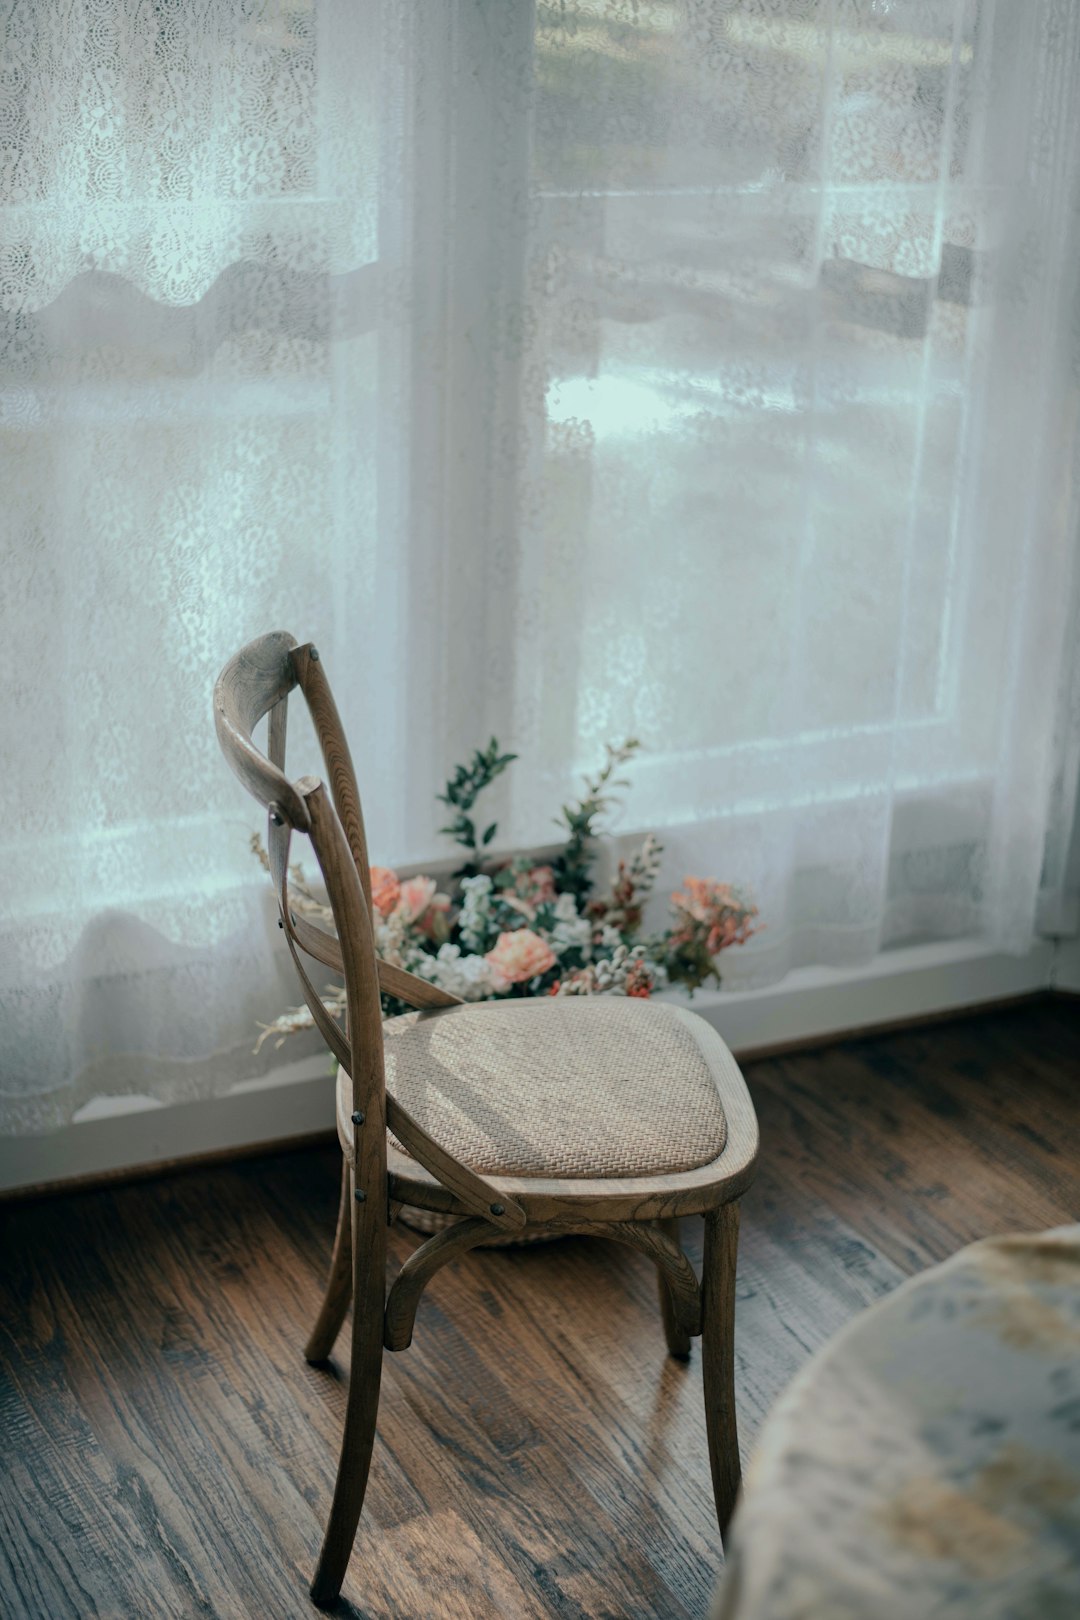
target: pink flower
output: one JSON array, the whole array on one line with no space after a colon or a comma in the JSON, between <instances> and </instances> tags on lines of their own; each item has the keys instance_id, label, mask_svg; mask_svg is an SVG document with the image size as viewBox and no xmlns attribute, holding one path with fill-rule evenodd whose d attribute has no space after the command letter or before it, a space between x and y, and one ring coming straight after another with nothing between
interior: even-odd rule
<instances>
[{"instance_id":1,"label":"pink flower","mask_svg":"<svg viewBox=\"0 0 1080 1620\"><path fill-rule=\"evenodd\" d=\"M504 893L500 897L505 905L518 913L530 922L535 920L536 908L529 902L513 894Z\"/></svg>"},{"instance_id":2,"label":"pink flower","mask_svg":"<svg viewBox=\"0 0 1080 1620\"><path fill-rule=\"evenodd\" d=\"M525 982L547 971L555 965L556 958L547 943L530 929L524 928L501 933L494 948L486 954L485 958L499 976L509 983Z\"/></svg>"},{"instance_id":3,"label":"pink flower","mask_svg":"<svg viewBox=\"0 0 1080 1620\"><path fill-rule=\"evenodd\" d=\"M672 936L675 945L688 945L704 931L704 947L710 957L733 944L741 944L759 930L751 925L758 914L757 908L742 898L730 885L687 876L682 889L671 896L677 924Z\"/></svg>"},{"instance_id":4,"label":"pink flower","mask_svg":"<svg viewBox=\"0 0 1080 1620\"><path fill-rule=\"evenodd\" d=\"M406 923L416 923L428 909L435 897L436 883L434 879L417 875L401 884L399 897L394 913Z\"/></svg>"},{"instance_id":5,"label":"pink flower","mask_svg":"<svg viewBox=\"0 0 1080 1620\"><path fill-rule=\"evenodd\" d=\"M674 893L671 897L673 906L700 922L710 922L717 909L731 905L732 898L729 886L698 878L688 876L683 879L683 889Z\"/></svg>"},{"instance_id":6,"label":"pink flower","mask_svg":"<svg viewBox=\"0 0 1080 1620\"><path fill-rule=\"evenodd\" d=\"M740 921L736 915L727 915L713 924L709 932L706 949L713 955L735 943L744 943L751 931L746 920Z\"/></svg>"},{"instance_id":7,"label":"pink flower","mask_svg":"<svg viewBox=\"0 0 1080 1620\"><path fill-rule=\"evenodd\" d=\"M386 918L393 910L399 899L401 888L398 878L392 870L374 865L370 870L373 903L382 918Z\"/></svg>"},{"instance_id":8,"label":"pink flower","mask_svg":"<svg viewBox=\"0 0 1080 1620\"><path fill-rule=\"evenodd\" d=\"M547 865L539 865L520 875L518 885L518 893L536 905L553 902L556 898L553 869Z\"/></svg>"},{"instance_id":9,"label":"pink flower","mask_svg":"<svg viewBox=\"0 0 1080 1620\"><path fill-rule=\"evenodd\" d=\"M628 971L625 982L626 993L628 997L646 999L650 997L655 983L652 970L643 962L636 962Z\"/></svg>"},{"instance_id":10,"label":"pink flower","mask_svg":"<svg viewBox=\"0 0 1080 1620\"><path fill-rule=\"evenodd\" d=\"M512 888L502 889L499 894L504 904L517 911L530 922L535 918L537 906L553 902L557 899L553 869L547 865L539 865L525 870L504 869L510 871L513 879Z\"/></svg>"}]
</instances>

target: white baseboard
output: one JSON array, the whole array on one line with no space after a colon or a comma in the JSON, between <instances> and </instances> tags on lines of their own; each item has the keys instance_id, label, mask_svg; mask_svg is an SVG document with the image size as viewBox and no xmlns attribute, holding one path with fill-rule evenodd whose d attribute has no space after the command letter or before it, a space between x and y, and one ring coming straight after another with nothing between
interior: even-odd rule
<instances>
[{"instance_id":1,"label":"white baseboard","mask_svg":"<svg viewBox=\"0 0 1080 1620\"><path fill-rule=\"evenodd\" d=\"M1022 956L1005 955L968 942L930 944L884 952L867 966L851 969L808 968L790 973L782 983L756 992L698 991L690 1005L716 1027L737 1057L757 1051L955 1011L1050 989L1056 948L1047 940Z\"/></svg>"},{"instance_id":2,"label":"white baseboard","mask_svg":"<svg viewBox=\"0 0 1080 1620\"><path fill-rule=\"evenodd\" d=\"M1071 939L1059 943L1053 970L1052 985L1056 990L1067 993L1080 994L1080 939Z\"/></svg>"},{"instance_id":3,"label":"white baseboard","mask_svg":"<svg viewBox=\"0 0 1080 1620\"><path fill-rule=\"evenodd\" d=\"M1080 990L1080 944L1041 943L1024 957L1006 956L971 943L953 942L888 951L867 967L852 970L804 969L791 974L781 985L753 992L699 991L690 1005L715 1025L736 1055L968 1008L1050 988ZM71 1125L46 1135L0 1138L0 1193L260 1145L266 1146L334 1128L333 1084L326 1055L290 1064L270 1077L238 1085L222 1096L168 1106L146 1097L103 1098L84 1110Z\"/></svg>"},{"instance_id":4,"label":"white baseboard","mask_svg":"<svg viewBox=\"0 0 1080 1620\"><path fill-rule=\"evenodd\" d=\"M46 1134L0 1137L0 1193L76 1179L103 1177L120 1171L244 1149L334 1130L334 1083L329 1056L324 1054L282 1067L271 1076L237 1085L222 1096L168 1105L147 1097L129 1096L101 1098L81 1111L70 1125Z\"/></svg>"}]
</instances>

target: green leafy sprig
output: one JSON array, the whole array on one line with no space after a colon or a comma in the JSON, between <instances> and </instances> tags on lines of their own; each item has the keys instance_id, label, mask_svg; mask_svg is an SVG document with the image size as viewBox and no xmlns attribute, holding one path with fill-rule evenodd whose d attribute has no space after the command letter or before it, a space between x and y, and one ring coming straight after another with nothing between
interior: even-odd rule
<instances>
[{"instance_id":1,"label":"green leafy sprig","mask_svg":"<svg viewBox=\"0 0 1080 1620\"><path fill-rule=\"evenodd\" d=\"M447 825L438 830L449 836L466 850L469 858L453 875L458 878L475 876L480 872L479 854L489 846L497 831L497 823L491 822L478 838L476 826L469 812L473 810L480 795L518 756L513 753L500 754L497 741L493 736L486 750L475 750L470 763L457 766L452 777L447 781L445 794L437 795L437 800L451 808L453 815Z\"/></svg>"},{"instance_id":2,"label":"green leafy sprig","mask_svg":"<svg viewBox=\"0 0 1080 1620\"><path fill-rule=\"evenodd\" d=\"M606 743L606 761L599 771L585 780L585 793L578 801L563 807L555 823L568 834L564 848L552 863L558 891L572 893L580 910L591 893L593 884L590 870L594 859L592 844L596 834L596 820L618 802L615 790L629 787L628 781L614 774L632 758L641 745L637 738L629 738L618 748Z\"/></svg>"},{"instance_id":3,"label":"green leafy sprig","mask_svg":"<svg viewBox=\"0 0 1080 1620\"><path fill-rule=\"evenodd\" d=\"M690 996L712 978L718 987L721 983L721 976L714 957L709 953L703 937L699 934L689 938L674 938L669 931L646 942L649 957L664 968L670 983L682 985Z\"/></svg>"}]
</instances>

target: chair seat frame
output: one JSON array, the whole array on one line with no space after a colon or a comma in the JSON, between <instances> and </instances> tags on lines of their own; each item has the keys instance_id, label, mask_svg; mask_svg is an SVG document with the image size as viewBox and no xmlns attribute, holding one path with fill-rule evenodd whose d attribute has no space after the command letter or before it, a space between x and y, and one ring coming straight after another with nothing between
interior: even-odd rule
<instances>
[{"instance_id":1,"label":"chair seat frame","mask_svg":"<svg viewBox=\"0 0 1080 1620\"><path fill-rule=\"evenodd\" d=\"M750 1098L737 1072L726 1074L720 1093L728 1127L723 1152L713 1162L689 1171L610 1180L481 1176L450 1154L386 1091L380 994L389 993L420 1010L451 1009L459 999L376 957L370 873L360 798L348 745L318 650L284 632L272 632L244 646L225 666L214 688L217 734L229 766L268 813L268 851L283 930L313 1018L348 1081L338 1088L337 1126L343 1157L338 1223L324 1299L304 1353L313 1365L327 1361L352 1302L350 1385L334 1497L310 1593L319 1606L335 1602L345 1577L363 1504L373 1448L384 1352L408 1348L424 1288L444 1264L475 1247L522 1231L603 1236L644 1252L658 1268L661 1312L669 1353L685 1359L693 1337L701 1336L707 1432L718 1525L725 1534L741 1478L735 1410L734 1315L739 1198L752 1180L758 1147L757 1124ZM292 834L309 837L324 880L336 930L332 933L293 913L287 887ZM312 776L291 780L284 771L288 698L297 687L307 702L322 752L330 788ZM405 1203L458 1218L412 1254L386 1289L387 1229ZM331 1017L302 963L301 952L344 976L347 1012L345 1029ZM683 1215L702 1215L706 1228L700 1281L679 1243L678 1220ZM267 753L253 743L254 728L268 715ZM388 1125L407 1153L388 1141Z\"/></svg>"}]
</instances>

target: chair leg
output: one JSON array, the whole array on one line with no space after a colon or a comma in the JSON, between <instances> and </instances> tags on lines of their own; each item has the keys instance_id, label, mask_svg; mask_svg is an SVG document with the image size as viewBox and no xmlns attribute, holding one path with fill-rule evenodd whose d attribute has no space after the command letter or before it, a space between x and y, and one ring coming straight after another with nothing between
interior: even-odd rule
<instances>
[{"instance_id":1,"label":"chair leg","mask_svg":"<svg viewBox=\"0 0 1080 1620\"><path fill-rule=\"evenodd\" d=\"M349 1305L352 1288L352 1209L350 1164L343 1156L341 1191L338 1219L328 1280L322 1306L304 1351L306 1360L313 1364L324 1362L329 1358Z\"/></svg>"},{"instance_id":2,"label":"chair leg","mask_svg":"<svg viewBox=\"0 0 1080 1620\"><path fill-rule=\"evenodd\" d=\"M716 1512L721 1535L725 1538L741 1480L735 1402L734 1354L735 1286L739 1220L738 1204L733 1202L706 1213L702 1283L702 1356L706 1420Z\"/></svg>"},{"instance_id":3,"label":"chair leg","mask_svg":"<svg viewBox=\"0 0 1080 1620\"><path fill-rule=\"evenodd\" d=\"M659 1301L668 1351L674 1357L681 1360L689 1360L691 1349L691 1339L679 1322L673 1309L669 1287L662 1271L658 1270L658 1283ZM657 1224L676 1245L680 1244L679 1219L674 1217L660 1220Z\"/></svg>"},{"instance_id":4,"label":"chair leg","mask_svg":"<svg viewBox=\"0 0 1080 1620\"><path fill-rule=\"evenodd\" d=\"M353 1304L351 1367L345 1423L333 1502L315 1575L310 1590L313 1601L322 1607L332 1604L339 1595L349 1561L364 1500L376 1430L383 1352L386 1252L386 1223L372 1222L370 1201L364 1221L358 1218L355 1203L352 1210Z\"/></svg>"}]
</instances>

